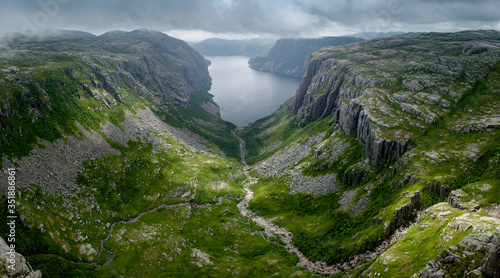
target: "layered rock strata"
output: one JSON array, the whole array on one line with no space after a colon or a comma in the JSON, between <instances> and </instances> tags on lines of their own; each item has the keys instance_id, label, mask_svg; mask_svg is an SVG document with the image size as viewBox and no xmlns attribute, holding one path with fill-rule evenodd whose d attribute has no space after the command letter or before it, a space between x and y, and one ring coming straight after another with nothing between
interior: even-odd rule
<instances>
[{"instance_id":1,"label":"layered rock strata","mask_svg":"<svg viewBox=\"0 0 500 278\"><path fill-rule=\"evenodd\" d=\"M402 156L408 148L409 141L423 133L444 115L452 110L455 104L482 81L500 60L500 33L493 31L470 31L437 36L433 33L412 37L384 38L342 46L325 48L315 53L308 62L306 73L296 93L291 111L299 126L304 126L320 118L329 117L348 134L353 134L365 147L367 157L371 159L373 165L379 165Z\"/></svg>"}]
</instances>

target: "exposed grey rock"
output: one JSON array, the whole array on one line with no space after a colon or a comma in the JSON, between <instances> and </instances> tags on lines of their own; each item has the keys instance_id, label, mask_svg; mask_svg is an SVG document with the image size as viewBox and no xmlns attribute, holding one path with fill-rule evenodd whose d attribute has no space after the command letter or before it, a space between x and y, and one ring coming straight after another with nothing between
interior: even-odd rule
<instances>
[{"instance_id":1,"label":"exposed grey rock","mask_svg":"<svg viewBox=\"0 0 500 278\"><path fill-rule=\"evenodd\" d=\"M421 204L420 198L420 194L417 190L413 195L409 197L409 203L401 207L394 210L394 217L397 221L399 225L400 224L404 221L404 218L413 215L414 210L416 210Z\"/></svg>"},{"instance_id":2,"label":"exposed grey rock","mask_svg":"<svg viewBox=\"0 0 500 278\"><path fill-rule=\"evenodd\" d=\"M200 136L186 129L175 128L167 124L156 116L149 108L145 109L137 109L132 113L128 112L124 122L119 124L122 130L108 122L103 127L103 132L114 141L124 145L130 140L137 140L138 138L144 141L154 142L154 144L168 148L173 148L160 137L156 135L158 134L165 137L172 136L177 140L199 151L208 151L208 142L200 137Z\"/></svg>"},{"instance_id":3,"label":"exposed grey rock","mask_svg":"<svg viewBox=\"0 0 500 278\"><path fill-rule=\"evenodd\" d=\"M336 174L328 174L315 177L310 177L302 175L300 171L300 165L293 169L291 168L310 153L312 148L319 158L323 158L323 154L329 157L327 164L341 155L347 144L341 140L334 139L328 144L324 140L321 144L320 140L324 137L325 133L319 133L311 137L306 141L299 143L292 143L282 150L278 151L270 157L254 166L253 168L257 173L269 176L274 176L278 175L289 174L291 180L290 189L290 193L293 194L300 192L305 192L310 194L321 195L338 191L338 183ZM315 148L312 147L317 144Z\"/></svg>"},{"instance_id":4,"label":"exposed grey rock","mask_svg":"<svg viewBox=\"0 0 500 278\"><path fill-rule=\"evenodd\" d=\"M282 141L277 141L272 143L264 149L260 151L260 155L261 154L272 151L278 147L282 144Z\"/></svg>"},{"instance_id":5,"label":"exposed grey rock","mask_svg":"<svg viewBox=\"0 0 500 278\"><path fill-rule=\"evenodd\" d=\"M443 198L447 198L451 192L452 191L450 187L447 185L441 185L440 190L440 197Z\"/></svg>"},{"instance_id":6,"label":"exposed grey rock","mask_svg":"<svg viewBox=\"0 0 500 278\"><path fill-rule=\"evenodd\" d=\"M200 106L206 111L212 115L216 117L220 117L220 109L218 105L214 102L203 102Z\"/></svg>"},{"instance_id":7,"label":"exposed grey rock","mask_svg":"<svg viewBox=\"0 0 500 278\"><path fill-rule=\"evenodd\" d=\"M314 177L310 177L304 176L299 172L295 171L289 171L292 182L290 185L290 193L293 194L300 192L310 193L308 194L322 195L338 191L338 183L336 178L336 174L328 174Z\"/></svg>"},{"instance_id":8,"label":"exposed grey rock","mask_svg":"<svg viewBox=\"0 0 500 278\"><path fill-rule=\"evenodd\" d=\"M184 185L186 186L181 186L176 188L170 192L168 196L163 199L168 200L175 200L190 201L195 198L194 197L194 193L191 189L194 187L190 185Z\"/></svg>"},{"instance_id":9,"label":"exposed grey rock","mask_svg":"<svg viewBox=\"0 0 500 278\"><path fill-rule=\"evenodd\" d=\"M329 168L332 163L342 158L345 153L346 149L352 145L343 138L339 136L339 132L334 132L331 136L314 147L313 154L316 161L312 162L311 166L313 170L320 172ZM357 167L353 166L353 167L346 171L345 176L354 176L363 173L359 173Z\"/></svg>"},{"instance_id":10,"label":"exposed grey rock","mask_svg":"<svg viewBox=\"0 0 500 278\"><path fill-rule=\"evenodd\" d=\"M278 175L282 175L284 170L289 168L298 163L302 159L308 155L312 147L319 142L324 137L325 133L320 133L314 135L306 141L301 143L293 143L289 145L284 149L277 152L270 157L254 166L253 168L257 173L270 176Z\"/></svg>"},{"instance_id":11,"label":"exposed grey rock","mask_svg":"<svg viewBox=\"0 0 500 278\"><path fill-rule=\"evenodd\" d=\"M209 265L213 265L213 263L210 259L210 256L207 254L198 249L194 248L192 249L191 258L191 263L195 264L199 267L201 267Z\"/></svg>"},{"instance_id":12,"label":"exposed grey rock","mask_svg":"<svg viewBox=\"0 0 500 278\"><path fill-rule=\"evenodd\" d=\"M350 211L350 215L353 216L357 215L363 212L366 208L370 200L370 194L368 193L364 195L363 195L357 203L353 205Z\"/></svg>"},{"instance_id":13,"label":"exposed grey rock","mask_svg":"<svg viewBox=\"0 0 500 278\"><path fill-rule=\"evenodd\" d=\"M426 266L421 272L418 277L420 278L443 277L449 275L449 271L452 270L450 264L457 263L465 264L470 262L474 263L484 255L484 257L479 268L470 270L469 265L466 265L466 270L463 277L489 277L496 278L500 277L500 230L494 233L489 235L484 235L472 234L463 238L461 242L456 246L452 246L444 250L438 255L434 261L429 261Z\"/></svg>"},{"instance_id":14,"label":"exposed grey rock","mask_svg":"<svg viewBox=\"0 0 500 278\"><path fill-rule=\"evenodd\" d=\"M32 268L23 256L12 249L10 247L1 237L0 239L0 262L6 265L9 277L39 278L42 278L42 274L40 270L33 270ZM11 268L8 266L14 266Z\"/></svg>"},{"instance_id":15,"label":"exposed grey rock","mask_svg":"<svg viewBox=\"0 0 500 278\"><path fill-rule=\"evenodd\" d=\"M366 156L377 166L402 156L407 151L409 139L423 132L451 107L450 103L457 102L463 94L472 88L476 82L485 78L493 65L500 61L500 45L489 41L498 39L498 32L472 31L450 34L446 34L445 39L429 34L412 37L402 37L378 39L342 46L324 48L314 54L309 60L305 74L297 90L291 112L296 118L298 126L303 126L320 118L331 117L348 134L355 134L360 143L364 144ZM482 130L499 126L497 118L489 116L482 118L472 118L470 125ZM463 43L464 37L473 37L475 41L467 45ZM415 47L429 52L416 54ZM481 49L480 55L468 49ZM456 130L462 130L463 125ZM414 131L416 126L420 131Z\"/></svg>"},{"instance_id":16,"label":"exposed grey rock","mask_svg":"<svg viewBox=\"0 0 500 278\"><path fill-rule=\"evenodd\" d=\"M17 186L31 189L34 183L51 192L57 191L68 196L71 191L80 189L75 183L76 175L83 169L82 162L95 159L108 155L120 155L119 151L111 147L101 135L95 131L90 132L78 124L84 137L79 139L74 136L66 136L67 144L61 139L54 143L44 142L45 150L37 147L33 150L31 155L16 160L18 170L16 174L23 182ZM208 151L207 143L197 135L185 129L181 130L171 127L159 119L149 108L143 110L139 109L133 114L127 111L125 120L121 125L121 129L108 122L102 126L102 133L114 141L124 145L130 140L141 140L151 142L155 145L167 148L173 148L155 133L161 134L166 137L172 136L177 140L199 151ZM13 166L10 161L4 159L4 168ZM1 171L0 178L8 179L6 173ZM0 186L0 194L7 189Z\"/></svg>"},{"instance_id":17,"label":"exposed grey rock","mask_svg":"<svg viewBox=\"0 0 500 278\"><path fill-rule=\"evenodd\" d=\"M349 190L344 192L339 201L340 205L340 206L339 210L343 210L345 211L350 206L352 202L354 197L358 191L360 189L357 189L353 190Z\"/></svg>"},{"instance_id":18,"label":"exposed grey rock","mask_svg":"<svg viewBox=\"0 0 500 278\"><path fill-rule=\"evenodd\" d=\"M353 165L347 169L344 173L344 182L350 185L351 186L355 186L360 183L366 181L368 171L370 168L369 161L367 160L364 162L360 162Z\"/></svg>"},{"instance_id":19,"label":"exposed grey rock","mask_svg":"<svg viewBox=\"0 0 500 278\"><path fill-rule=\"evenodd\" d=\"M499 278L500 276L500 230L491 236L488 241L486 247L485 253L485 257L481 264L482 270L486 277Z\"/></svg>"},{"instance_id":20,"label":"exposed grey rock","mask_svg":"<svg viewBox=\"0 0 500 278\"><path fill-rule=\"evenodd\" d=\"M43 188L52 192L57 191L67 191L78 190L78 186L74 183L77 172L81 170L83 161L95 159L107 155L119 155L120 152L110 147L103 137L97 132L90 133L78 124L84 136L83 141L73 136L66 137L67 143L60 139L53 143L43 142L45 149L37 147L32 151L32 154L16 161L18 164L16 175L23 182L18 184L18 187L25 188L31 188L33 184L38 184ZM4 168L13 167L10 161L4 160ZM3 170L0 174L1 179L8 179ZM3 186L0 190L7 190Z\"/></svg>"},{"instance_id":21,"label":"exposed grey rock","mask_svg":"<svg viewBox=\"0 0 500 278\"><path fill-rule=\"evenodd\" d=\"M446 274L446 273L444 270L440 269L438 270L439 265L435 265L434 263L430 261L426 266L426 267L420 274L419 278L444 278Z\"/></svg>"},{"instance_id":22,"label":"exposed grey rock","mask_svg":"<svg viewBox=\"0 0 500 278\"><path fill-rule=\"evenodd\" d=\"M448 201L450 204L452 206L459 209L471 211L475 211L479 209L480 207L479 203L475 200L473 199L468 202L461 201L461 199L466 198L469 196L469 195L460 189L457 190L452 190L448 198Z\"/></svg>"}]
</instances>

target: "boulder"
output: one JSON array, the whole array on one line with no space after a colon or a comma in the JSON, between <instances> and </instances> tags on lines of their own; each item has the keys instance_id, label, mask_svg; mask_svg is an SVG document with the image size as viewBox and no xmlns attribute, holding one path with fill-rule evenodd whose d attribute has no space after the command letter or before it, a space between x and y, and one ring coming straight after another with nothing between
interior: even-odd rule
<instances>
[{"instance_id":1,"label":"boulder","mask_svg":"<svg viewBox=\"0 0 500 278\"><path fill-rule=\"evenodd\" d=\"M6 264L8 273L0 273L1 274L5 274L9 277L39 278L41 278L42 274L40 270L34 271L32 268L23 256L15 251L14 249L11 249L9 245L5 242L3 238L0 238L0 260L1 264ZM13 261L7 261L11 259L11 257ZM12 268L8 266L13 266Z\"/></svg>"}]
</instances>

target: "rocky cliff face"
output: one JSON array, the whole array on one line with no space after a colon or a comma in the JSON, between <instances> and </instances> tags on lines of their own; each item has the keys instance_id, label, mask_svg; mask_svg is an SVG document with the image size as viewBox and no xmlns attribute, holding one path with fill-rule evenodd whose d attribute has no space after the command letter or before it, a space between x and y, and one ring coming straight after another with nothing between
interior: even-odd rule
<instances>
[{"instance_id":1,"label":"rocky cliff face","mask_svg":"<svg viewBox=\"0 0 500 278\"><path fill-rule=\"evenodd\" d=\"M366 153L375 166L399 157L406 151L409 141L424 132L442 116L449 112L462 97L484 79L500 60L500 33L493 31L478 31L442 35L430 34L412 37L385 38L332 48L326 48L314 54L308 62L306 73L297 91L291 111L300 127L321 118L329 117L348 134L354 134L365 146Z\"/></svg>"},{"instance_id":2,"label":"rocky cliff face","mask_svg":"<svg viewBox=\"0 0 500 278\"><path fill-rule=\"evenodd\" d=\"M211 81L208 71L209 62L184 42L159 32L147 30L137 30L130 32L113 31L97 37L72 38L68 39L40 41L34 42L14 37L8 41L9 48L26 52L25 57L13 57L3 63L23 62L33 67L21 70L21 81L26 82L36 74L42 72L41 63L53 60L44 70L51 69L61 69L73 67L84 67L84 73L89 76L81 80L82 85L92 95L92 91L105 90L116 101L120 102L120 87L138 91L145 97L151 98L162 107L182 106L187 107L192 106L190 96L209 89ZM3 69L3 77L7 77L11 70ZM82 73L74 69L72 73L76 78ZM70 61L77 61L77 65L69 65ZM9 55L9 52L3 54Z\"/></svg>"},{"instance_id":3,"label":"rocky cliff face","mask_svg":"<svg viewBox=\"0 0 500 278\"><path fill-rule=\"evenodd\" d=\"M178 105L188 107L192 104L189 96L209 89L211 81L208 71L209 62L184 42L168 36L162 33L148 30L137 30L130 32L112 32L104 34L89 44L95 49L82 49L88 53L97 52L101 56L107 50L112 53L120 53L121 59L114 59L106 62L117 70L117 74L111 73L106 76L109 84L123 83L133 88L142 86L148 88L148 95L159 104L164 107ZM124 75L120 76L120 72L129 73L134 80L128 80Z\"/></svg>"},{"instance_id":4,"label":"rocky cliff face","mask_svg":"<svg viewBox=\"0 0 500 278\"><path fill-rule=\"evenodd\" d=\"M279 39L266 57L257 57L249 60L249 66L254 69L287 75L296 78L302 78L305 72L307 60L312 53L323 47L343 45L360 41L363 39L351 37L323 37L325 38L313 39Z\"/></svg>"},{"instance_id":5,"label":"rocky cliff face","mask_svg":"<svg viewBox=\"0 0 500 278\"><path fill-rule=\"evenodd\" d=\"M10 157L18 157L27 155L37 142L37 137L51 141L65 133L79 130L71 121L79 121L82 125L96 129L99 123L107 121L116 122L123 118L123 109L132 109L147 101L152 109L175 122L180 126L179 121L187 121L196 125L196 121L178 117L180 113L187 113L190 118L194 113L180 112L179 109L201 111L195 115L203 118L203 123L216 122L221 123L219 108L208 93L211 83L211 79L208 73L209 62L184 42L159 32L147 30L137 30L130 32L110 32L97 37L65 38L32 41L25 38L13 37L6 41L9 51L2 53L3 58L0 64L0 122L2 123L0 139L2 146L0 152ZM206 129L201 123L197 128ZM15 145L21 142L22 148ZM17 55L20 51L25 54Z\"/></svg>"},{"instance_id":6,"label":"rocky cliff face","mask_svg":"<svg viewBox=\"0 0 500 278\"><path fill-rule=\"evenodd\" d=\"M496 278L500 277L500 231L499 231L490 236L481 236L473 235L465 237L459 244L446 249L438 255L434 261L429 261L423 271L419 274L418 278L443 277L455 277L459 276L468 277L487 277Z\"/></svg>"},{"instance_id":7,"label":"rocky cliff face","mask_svg":"<svg viewBox=\"0 0 500 278\"><path fill-rule=\"evenodd\" d=\"M111 275L126 256L136 263L126 263L128 270L122 270L120 275L156 277L175 272L177 267L196 250L193 243L201 240L182 237L181 233L197 213L195 209L213 209L230 199L232 210L237 212L236 199L244 194L241 184L241 165L233 158L238 158L238 139L230 132L235 126L220 119L218 107L208 92L211 81L207 70L208 62L187 44L159 32L139 30L130 32L111 32L98 37L60 38L33 41L28 38L11 38L6 44L10 49L0 54L0 129L0 179L8 180L7 168L15 168L16 186L15 212L16 216L16 251L26 256L26 260L19 262L16 277L39 277L40 272L33 272L26 261L43 272L44 277L98 277ZM150 251L130 252L130 246L107 247L114 238L113 232L123 228L155 247L155 258L138 259ZM1 220L7 221L6 183L0 183ZM165 222L150 223L151 232L133 231L147 217ZM0 230L0 235L5 238L9 233L5 224ZM201 227L209 228L195 221L192 235ZM179 221L158 214L180 215ZM202 266L184 265L191 272ZM146 261L149 266L146 272L140 265ZM146 245L133 243L138 249ZM5 251L0 241L0 254ZM162 265L148 263L163 261ZM119 244L126 242L117 238Z\"/></svg>"},{"instance_id":8,"label":"rocky cliff face","mask_svg":"<svg viewBox=\"0 0 500 278\"><path fill-rule=\"evenodd\" d=\"M295 97L287 102L274 114L256 122L242 131L251 152L248 157L257 173L267 175L266 180L256 185L254 199L250 204L260 214L276 221L291 231L300 250L311 259L329 263L346 262L344 270L349 269L347 262L357 253L359 258L379 257L361 269L344 272L343 277L417 277L429 259L433 261L442 250L456 245L467 235L482 236L498 230L498 187L500 150L498 144L500 127L498 123L500 74L500 33L495 31L472 31L449 34L425 34L420 36L379 39L323 49L313 54ZM467 263L467 274L473 277L483 260L474 258L467 251L456 255L461 259L447 269ZM291 196L303 193L302 200L315 200L308 203L290 203ZM319 211L316 206L326 199L333 198ZM463 270L450 277L465 275ZM394 244L385 250L391 240Z\"/></svg>"},{"instance_id":9,"label":"rocky cliff face","mask_svg":"<svg viewBox=\"0 0 500 278\"><path fill-rule=\"evenodd\" d=\"M12 277L35 278L42 278L42 273L38 270L33 270L32 268L26 260L21 254L12 251L8 244L4 240L3 238L0 238L0 263L3 267L0 267L0 274L3 277ZM5 267L5 269L2 268Z\"/></svg>"}]
</instances>

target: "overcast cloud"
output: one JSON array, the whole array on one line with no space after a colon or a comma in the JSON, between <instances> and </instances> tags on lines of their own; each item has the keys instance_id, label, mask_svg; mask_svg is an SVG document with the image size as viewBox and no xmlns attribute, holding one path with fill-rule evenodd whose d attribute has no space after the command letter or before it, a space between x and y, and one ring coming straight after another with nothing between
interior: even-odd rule
<instances>
[{"instance_id":1,"label":"overcast cloud","mask_svg":"<svg viewBox=\"0 0 500 278\"><path fill-rule=\"evenodd\" d=\"M419 31L457 31L469 29L500 29L500 0L494 0L162 0L137 1L127 0L0 0L0 32L28 30L43 28L74 29L99 34L112 30L131 30L139 28L154 29L185 40L195 41L211 37L236 38L271 37L314 37L330 35L344 35L358 32Z\"/></svg>"}]
</instances>

